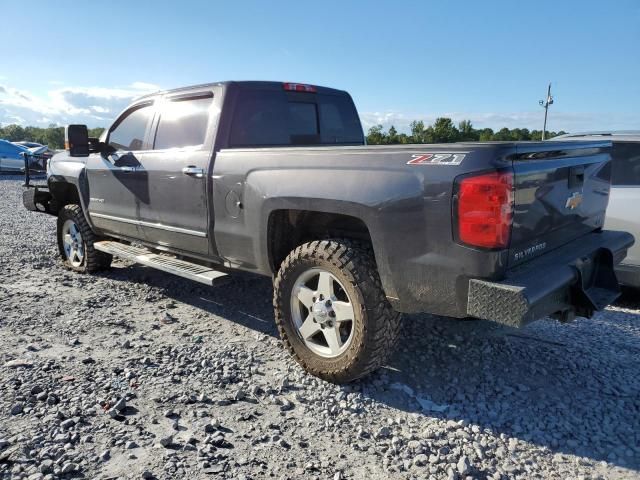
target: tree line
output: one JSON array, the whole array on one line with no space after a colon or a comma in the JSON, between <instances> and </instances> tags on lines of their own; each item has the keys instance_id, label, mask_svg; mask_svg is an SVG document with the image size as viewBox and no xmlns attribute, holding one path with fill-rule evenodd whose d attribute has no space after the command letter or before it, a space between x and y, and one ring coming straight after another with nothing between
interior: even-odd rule
<instances>
[{"instance_id":1,"label":"tree line","mask_svg":"<svg viewBox=\"0 0 640 480\"><path fill-rule=\"evenodd\" d=\"M495 131L491 128L475 129L470 120L463 120L456 126L450 118L442 117L436 119L433 125L425 126L424 121L413 121L410 125L410 134L399 133L393 125L386 132L381 124L369 128L367 135L367 143L373 145L379 144L442 143L448 143L462 141L513 141L540 140L542 131L517 128L511 129L505 128ZM0 139L12 141L28 141L40 143L54 149L64 149L64 127L52 125L46 128L29 126L23 127L19 125L11 124L0 128ZM105 128L98 127L89 130L89 137L99 137ZM547 132L546 138L550 138L567 132L562 131L557 132Z\"/></svg>"},{"instance_id":2,"label":"tree line","mask_svg":"<svg viewBox=\"0 0 640 480\"><path fill-rule=\"evenodd\" d=\"M51 125L45 128L41 127L36 127L30 126L24 127L15 124L11 124L4 127L0 126L0 139L8 140L12 142L23 141L35 142L43 145L47 145L52 149L64 149L64 127L60 127L55 125ZM89 129L89 137L99 137L105 128L98 127L98 128Z\"/></svg>"},{"instance_id":3,"label":"tree line","mask_svg":"<svg viewBox=\"0 0 640 480\"><path fill-rule=\"evenodd\" d=\"M411 134L399 133L393 124L386 132L382 125L373 126L367 131L367 144L409 144L448 143L462 141L518 141L541 140L542 131L523 128L517 128L511 129L505 128L495 131L491 128L475 129L470 120L463 120L456 126L450 118L442 117L436 119L433 125L425 126L424 121L413 121L410 125ZM563 131L553 132L546 131L546 139L567 133Z\"/></svg>"}]
</instances>

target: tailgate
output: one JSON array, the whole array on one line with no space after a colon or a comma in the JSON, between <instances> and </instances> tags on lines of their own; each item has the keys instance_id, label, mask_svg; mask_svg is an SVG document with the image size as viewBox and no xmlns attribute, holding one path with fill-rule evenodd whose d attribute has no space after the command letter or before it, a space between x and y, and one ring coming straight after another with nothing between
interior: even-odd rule
<instances>
[{"instance_id":1,"label":"tailgate","mask_svg":"<svg viewBox=\"0 0 640 480\"><path fill-rule=\"evenodd\" d=\"M573 142L543 142L518 145L516 152L512 157L514 173L514 203L513 222L509 255L509 267L523 263L602 227L609 197L611 169L610 160L610 142Z\"/></svg>"}]
</instances>

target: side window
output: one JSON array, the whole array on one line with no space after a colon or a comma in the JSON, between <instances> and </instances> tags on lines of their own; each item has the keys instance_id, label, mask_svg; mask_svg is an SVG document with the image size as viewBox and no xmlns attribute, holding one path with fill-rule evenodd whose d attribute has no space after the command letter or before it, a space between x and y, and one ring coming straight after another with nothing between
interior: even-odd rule
<instances>
[{"instance_id":1,"label":"side window","mask_svg":"<svg viewBox=\"0 0 640 480\"><path fill-rule=\"evenodd\" d=\"M612 185L640 186L640 142L614 142L612 152Z\"/></svg>"},{"instance_id":2,"label":"side window","mask_svg":"<svg viewBox=\"0 0 640 480\"><path fill-rule=\"evenodd\" d=\"M152 116L152 109L150 104L144 105L129 112L124 116L110 132L109 137L109 145L117 150L142 150L144 147L144 142L145 134Z\"/></svg>"},{"instance_id":3,"label":"side window","mask_svg":"<svg viewBox=\"0 0 640 480\"><path fill-rule=\"evenodd\" d=\"M206 136L210 109L213 99L211 95L197 97L185 98L161 103L159 124L155 136L154 149L160 149L179 148L204 144Z\"/></svg>"}]
</instances>

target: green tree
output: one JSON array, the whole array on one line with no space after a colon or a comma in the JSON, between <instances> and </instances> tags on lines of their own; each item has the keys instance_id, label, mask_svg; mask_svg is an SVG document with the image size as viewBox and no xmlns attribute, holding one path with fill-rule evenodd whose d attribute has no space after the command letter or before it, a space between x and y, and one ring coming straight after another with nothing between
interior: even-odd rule
<instances>
[{"instance_id":1,"label":"green tree","mask_svg":"<svg viewBox=\"0 0 640 480\"><path fill-rule=\"evenodd\" d=\"M64 127L60 127L50 126L46 131L44 135L44 144L48 145L51 149L60 149L64 148Z\"/></svg>"},{"instance_id":2,"label":"green tree","mask_svg":"<svg viewBox=\"0 0 640 480\"><path fill-rule=\"evenodd\" d=\"M389 128L387 135L386 136L386 143L391 144L395 144L399 143L398 134L398 133L396 129L393 125Z\"/></svg>"},{"instance_id":3,"label":"green tree","mask_svg":"<svg viewBox=\"0 0 640 480\"><path fill-rule=\"evenodd\" d=\"M3 130L3 135L4 139L12 142L17 141L22 141L25 137L25 131L23 127L19 125L12 124L7 126Z\"/></svg>"},{"instance_id":4,"label":"green tree","mask_svg":"<svg viewBox=\"0 0 640 480\"><path fill-rule=\"evenodd\" d=\"M493 140L494 132L491 128L485 128L479 131L479 141L489 141Z\"/></svg>"},{"instance_id":5,"label":"green tree","mask_svg":"<svg viewBox=\"0 0 640 480\"><path fill-rule=\"evenodd\" d=\"M373 145L384 144L386 136L383 131L383 126L379 124L370 128L367 135L367 143Z\"/></svg>"},{"instance_id":6,"label":"green tree","mask_svg":"<svg viewBox=\"0 0 640 480\"><path fill-rule=\"evenodd\" d=\"M411 133L411 139L412 143L425 143L426 137L424 121L417 121L413 120L410 125Z\"/></svg>"},{"instance_id":7,"label":"green tree","mask_svg":"<svg viewBox=\"0 0 640 480\"><path fill-rule=\"evenodd\" d=\"M442 117L436 119L433 128L433 138L435 143L449 143L457 141L459 137L459 132L455 126L450 118Z\"/></svg>"},{"instance_id":8,"label":"green tree","mask_svg":"<svg viewBox=\"0 0 640 480\"><path fill-rule=\"evenodd\" d=\"M477 141L479 138L479 132L473 128L472 124L470 120L462 120L458 125L459 137L459 141Z\"/></svg>"}]
</instances>

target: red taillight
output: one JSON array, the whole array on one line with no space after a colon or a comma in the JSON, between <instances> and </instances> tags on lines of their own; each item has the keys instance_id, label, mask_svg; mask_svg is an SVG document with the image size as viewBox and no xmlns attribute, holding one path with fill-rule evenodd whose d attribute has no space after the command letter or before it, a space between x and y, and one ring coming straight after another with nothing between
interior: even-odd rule
<instances>
[{"instance_id":1,"label":"red taillight","mask_svg":"<svg viewBox=\"0 0 640 480\"><path fill-rule=\"evenodd\" d=\"M291 83L283 83L284 90L291 91L301 92L316 93L318 89L314 86L305 84Z\"/></svg>"},{"instance_id":2,"label":"red taillight","mask_svg":"<svg viewBox=\"0 0 640 480\"><path fill-rule=\"evenodd\" d=\"M489 248L504 248L509 245L513 213L513 176L512 172L506 173L493 172L472 177L463 178L459 183L457 208L458 220L458 237L461 242L475 246Z\"/></svg>"}]
</instances>

